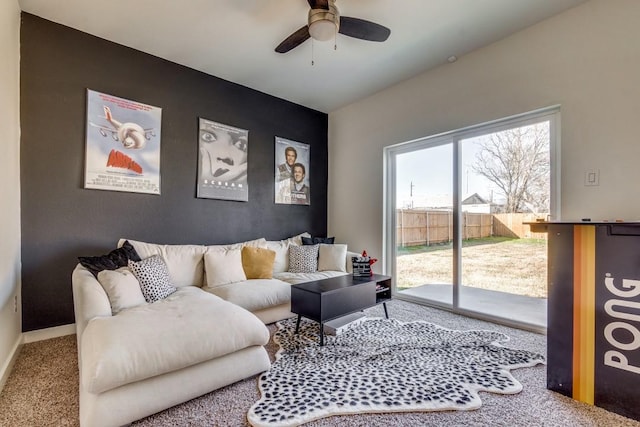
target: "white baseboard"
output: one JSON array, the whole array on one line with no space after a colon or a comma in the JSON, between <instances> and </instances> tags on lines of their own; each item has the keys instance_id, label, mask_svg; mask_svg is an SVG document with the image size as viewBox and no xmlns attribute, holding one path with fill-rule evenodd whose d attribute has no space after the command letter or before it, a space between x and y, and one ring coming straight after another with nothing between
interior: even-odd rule
<instances>
[{"instance_id":1,"label":"white baseboard","mask_svg":"<svg viewBox=\"0 0 640 427\"><path fill-rule=\"evenodd\" d=\"M75 323L73 324L65 325L43 329L26 332L22 334L22 343L25 344L63 336L75 334L76 330Z\"/></svg>"},{"instance_id":2,"label":"white baseboard","mask_svg":"<svg viewBox=\"0 0 640 427\"><path fill-rule=\"evenodd\" d=\"M15 343L5 364L0 369L0 392L1 392L12 371L12 369L16 361L20 351L21 347L22 338L23 337L19 336Z\"/></svg>"}]
</instances>

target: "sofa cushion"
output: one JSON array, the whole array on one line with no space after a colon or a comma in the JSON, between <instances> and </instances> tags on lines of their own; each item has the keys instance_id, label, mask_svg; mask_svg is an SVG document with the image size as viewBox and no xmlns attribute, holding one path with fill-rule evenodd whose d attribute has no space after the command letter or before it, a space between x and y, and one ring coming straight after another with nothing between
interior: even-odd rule
<instances>
[{"instance_id":1,"label":"sofa cushion","mask_svg":"<svg viewBox=\"0 0 640 427\"><path fill-rule=\"evenodd\" d=\"M326 270L335 271L346 272L346 264L347 244L319 244L318 266L317 271L328 271Z\"/></svg>"},{"instance_id":2,"label":"sofa cushion","mask_svg":"<svg viewBox=\"0 0 640 427\"><path fill-rule=\"evenodd\" d=\"M334 277L347 274L347 273L336 271L319 271L311 273L296 273L286 272L274 274L274 279L277 279L286 282L291 285L301 283L323 279Z\"/></svg>"},{"instance_id":3,"label":"sofa cushion","mask_svg":"<svg viewBox=\"0 0 640 427\"><path fill-rule=\"evenodd\" d=\"M243 269L242 258L240 249L234 249L225 251L209 251L204 254L204 259L206 283L206 287L210 288L236 282L245 281L247 278Z\"/></svg>"},{"instance_id":4,"label":"sofa cushion","mask_svg":"<svg viewBox=\"0 0 640 427\"><path fill-rule=\"evenodd\" d=\"M129 259L136 261L140 261L140 257L134 247L129 241L122 240L118 248L113 250L106 255L89 257L78 257L80 264L87 268L96 278L100 271L107 270L115 270L122 267L126 267Z\"/></svg>"},{"instance_id":5,"label":"sofa cushion","mask_svg":"<svg viewBox=\"0 0 640 427\"><path fill-rule=\"evenodd\" d=\"M266 238L261 238L248 241L229 244L223 245L209 245L205 247L207 252L214 251L225 251L230 250L241 249L246 246L255 247L263 247L266 242Z\"/></svg>"},{"instance_id":6,"label":"sofa cushion","mask_svg":"<svg viewBox=\"0 0 640 427\"><path fill-rule=\"evenodd\" d=\"M168 268L172 284L177 287L192 286L203 286L204 268L203 256L207 248L202 245L165 245L129 240L141 258L147 258L153 255L158 255L163 258ZM119 244L123 243L125 239L120 239Z\"/></svg>"},{"instance_id":7,"label":"sofa cushion","mask_svg":"<svg viewBox=\"0 0 640 427\"><path fill-rule=\"evenodd\" d=\"M266 345L270 337L268 329L256 316L234 304L225 301L196 287L186 287L179 289L169 297L156 303L135 307L111 317L97 317L89 321L81 340L81 363L83 387L91 393L100 393L130 383L177 370L225 355L252 346Z\"/></svg>"},{"instance_id":8,"label":"sofa cushion","mask_svg":"<svg viewBox=\"0 0 640 427\"><path fill-rule=\"evenodd\" d=\"M106 293L110 303L112 311L114 315L124 309L140 305L145 304L145 299L142 293L139 281L127 267L123 267L116 270L104 270L98 273L97 280L99 281Z\"/></svg>"},{"instance_id":9,"label":"sofa cushion","mask_svg":"<svg viewBox=\"0 0 640 427\"><path fill-rule=\"evenodd\" d=\"M206 290L230 302L250 311L255 311L279 305L290 301L290 285L280 280L274 279L254 279L241 282L235 283Z\"/></svg>"},{"instance_id":10,"label":"sofa cushion","mask_svg":"<svg viewBox=\"0 0 640 427\"><path fill-rule=\"evenodd\" d=\"M264 247L271 250L275 252L275 255L273 267L273 273L283 272L288 270L289 262L289 247L291 243L287 240L283 240L279 241L266 241Z\"/></svg>"},{"instance_id":11,"label":"sofa cushion","mask_svg":"<svg viewBox=\"0 0 640 427\"><path fill-rule=\"evenodd\" d=\"M266 240L265 238L260 238L258 239L242 242L223 245L211 245L205 246L206 253L223 253L232 250L237 250L241 251L243 247L247 246L252 247L264 247ZM208 279L206 275L206 270L205 270L203 279L202 286L208 286ZM241 262L239 267L242 268Z\"/></svg>"},{"instance_id":12,"label":"sofa cushion","mask_svg":"<svg viewBox=\"0 0 640 427\"><path fill-rule=\"evenodd\" d=\"M305 232L282 240L276 241L267 241L261 246L276 252L273 269L273 273L286 272L289 268L289 247L292 245L302 245L302 239L312 236L307 232Z\"/></svg>"},{"instance_id":13,"label":"sofa cushion","mask_svg":"<svg viewBox=\"0 0 640 427\"><path fill-rule=\"evenodd\" d=\"M313 245L301 246L291 245L289 249L289 272L296 273L311 273L317 271L318 253L319 245Z\"/></svg>"},{"instance_id":14,"label":"sofa cushion","mask_svg":"<svg viewBox=\"0 0 640 427\"><path fill-rule=\"evenodd\" d=\"M273 267L276 253L272 250L264 248L246 246L243 247L241 252L242 258L242 265L247 279L272 279Z\"/></svg>"},{"instance_id":15,"label":"sofa cushion","mask_svg":"<svg viewBox=\"0 0 640 427\"><path fill-rule=\"evenodd\" d=\"M312 237L310 236L312 235L307 232L303 232L303 233L290 237L284 240L290 244L292 244L300 246L302 245L302 238L305 237Z\"/></svg>"},{"instance_id":16,"label":"sofa cushion","mask_svg":"<svg viewBox=\"0 0 640 427\"><path fill-rule=\"evenodd\" d=\"M159 255L155 255L137 262L129 260L129 267L140 284L141 291L147 303L152 303L165 298L175 292L176 288L172 285L168 269L163 259Z\"/></svg>"}]
</instances>

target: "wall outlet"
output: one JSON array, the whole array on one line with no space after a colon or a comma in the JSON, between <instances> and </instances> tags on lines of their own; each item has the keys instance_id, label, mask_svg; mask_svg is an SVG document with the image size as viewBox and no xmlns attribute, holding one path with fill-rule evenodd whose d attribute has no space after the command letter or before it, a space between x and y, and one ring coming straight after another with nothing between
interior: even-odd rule
<instances>
[{"instance_id":1,"label":"wall outlet","mask_svg":"<svg viewBox=\"0 0 640 427\"><path fill-rule=\"evenodd\" d=\"M17 313L18 311L18 297L16 294L14 297L14 313Z\"/></svg>"},{"instance_id":2,"label":"wall outlet","mask_svg":"<svg viewBox=\"0 0 640 427\"><path fill-rule=\"evenodd\" d=\"M599 184L599 170L597 169L592 169L594 170L589 170L585 171L584 180L584 185L587 186L598 186Z\"/></svg>"}]
</instances>

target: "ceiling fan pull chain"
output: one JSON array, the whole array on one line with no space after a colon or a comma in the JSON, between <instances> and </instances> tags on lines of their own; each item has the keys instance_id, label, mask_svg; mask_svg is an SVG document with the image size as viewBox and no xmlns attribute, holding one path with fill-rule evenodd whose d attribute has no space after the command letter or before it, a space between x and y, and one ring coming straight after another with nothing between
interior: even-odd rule
<instances>
[{"instance_id":1,"label":"ceiling fan pull chain","mask_svg":"<svg viewBox=\"0 0 640 427\"><path fill-rule=\"evenodd\" d=\"M311 41L311 65L314 66L314 43L312 38Z\"/></svg>"}]
</instances>

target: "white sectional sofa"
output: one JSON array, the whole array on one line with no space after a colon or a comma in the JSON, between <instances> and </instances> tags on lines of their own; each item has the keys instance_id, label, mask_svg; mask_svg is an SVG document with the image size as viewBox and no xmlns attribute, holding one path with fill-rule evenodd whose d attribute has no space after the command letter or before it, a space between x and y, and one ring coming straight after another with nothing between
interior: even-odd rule
<instances>
[{"instance_id":1,"label":"white sectional sofa","mask_svg":"<svg viewBox=\"0 0 640 427\"><path fill-rule=\"evenodd\" d=\"M289 247L300 245L304 234L280 241L257 240L229 245L161 245L129 240L142 260L158 255L163 259L175 290L167 297L154 302L115 309L121 300L81 263L73 270L72 281L77 335L80 382L80 424L84 427L117 426L126 424L237 381L259 374L271 367L264 345L269 341L269 332L265 325L292 316L290 309L290 284L351 273L351 256L358 255L339 248L329 248L333 257L319 272L293 273L288 271ZM238 280L237 254L246 247L269 249L276 253L270 278ZM333 270L325 268L336 264L336 256L341 257L340 265ZM318 263L323 264L322 251ZM119 247L126 241L121 238Z\"/></svg>"}]
</instances>

